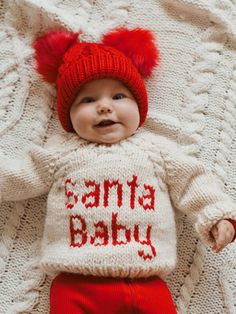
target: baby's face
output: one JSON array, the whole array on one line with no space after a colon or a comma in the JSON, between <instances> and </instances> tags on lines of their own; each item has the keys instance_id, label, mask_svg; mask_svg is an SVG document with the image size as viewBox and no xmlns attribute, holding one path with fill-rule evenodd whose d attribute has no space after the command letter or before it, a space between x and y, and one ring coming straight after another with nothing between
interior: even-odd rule
<instances>
[{"instance_id":1,"label":"baby's face","mask_svg":"<svg viewBox=\"0 0 236 314\"><path fill-rule=\"evenodd\" d=\"M84 85L80 91L70 110L70 116L73 127L76 133L81 137L92 142L112 144L112 143L116 143L130 136L135 132L139 125L139 111L138 106L132 94L120 81L111 79L98 79L90 82Z\"/></svg>"}]
</instances>

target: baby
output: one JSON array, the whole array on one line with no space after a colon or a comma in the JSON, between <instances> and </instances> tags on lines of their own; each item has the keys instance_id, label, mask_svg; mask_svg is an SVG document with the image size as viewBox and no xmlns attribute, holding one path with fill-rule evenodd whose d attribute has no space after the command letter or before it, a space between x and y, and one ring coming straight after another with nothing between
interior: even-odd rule
<instances>
[{"instance_id":1,"label":"baby","mask_svg":"<svg viewBox=\"0 0 236 314\"><path fill-rule=\"evenodd\" d=\"M129 313L164 314L177 313L168 288L162 279L173 270L176 264L176 231L174 215L174 207L187 214L193 222L200 238L217 253L234 240L236 224L236 206L225 193L220 190L213 175L209 173L199 161L186 155L175 143L161 136L143 132L140 128L145 121L148 108L147 93L143 79L150 76L158 61L159 55L154 43L154 36L149 30L139 29L118 29L104 36L101 43L86 43L78 42L78 34L61 31L48 33L37 39L34 45L36 53L37 69L46 81L57 84L57 112L62 126L66 132L61 142L56 137L50 147L32 147L25 162L13 162L10 167L1 161L1 195L3 200L19 200L48 193L47 210L41 254L41 267L48 273L55 273L50 292L50 314L92 313L97 314ZM14 188L14 194L10 193Z\"/></svg>"}]
</instances>

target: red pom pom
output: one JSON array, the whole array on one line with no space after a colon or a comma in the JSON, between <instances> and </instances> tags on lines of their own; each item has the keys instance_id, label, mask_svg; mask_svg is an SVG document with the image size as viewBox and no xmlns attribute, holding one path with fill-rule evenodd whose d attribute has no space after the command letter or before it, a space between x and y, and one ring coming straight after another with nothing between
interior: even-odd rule
<instances>
[{"instance_id":1,"label":"red pom pom","mask_svg":"<svg viewBox=\"0 0 236 314\"><path fill-rule=\"evenodd\" d=\"M139 71L142 76L146 77L150 76L159 59L159 52L154 42L154 37L153 33L149 30L138 28L131 30L124 28L120 28L107 34L103 37L102 42L105 45L110 46L124 53L128 57L130 58Z\"/></svg>"},{"instance_id":2,"label":"red pom pom","mask_svg":"<svg viewBox=\"0 0 236 314\"><path fill-rule=\"evenodd\" d=\"M75 44L80 33L72 33L74 32L69 33L65 31L55 31L53 32L49 32L38 38L33 45L35 52L35 57L37 64L36 70L40 73L47 82L51 83L55 83L57 78L59 66L61 65L65 52L74 44Z\"/></svg>"}]
</instances>

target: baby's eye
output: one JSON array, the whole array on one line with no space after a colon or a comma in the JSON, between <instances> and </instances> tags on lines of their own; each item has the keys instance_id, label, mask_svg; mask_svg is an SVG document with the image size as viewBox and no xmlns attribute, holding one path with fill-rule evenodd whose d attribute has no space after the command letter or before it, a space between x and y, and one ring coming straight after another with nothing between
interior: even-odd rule
<instances>
[{"instance_id":1,"label":"baby's eye","mask_svg":"<svg viewBox=\"0 0 236 314\"><path fill-rule=\"evenodd\" d=\"M96 100L92 97L85 97L81 99L80 103L90 103L95 101Z\"/></svg>"},{"instance_id":2,"label":"baby's eye","mask_svg":"<svg viewBox=\"0 0 236 314\"><path fill-rule=\"evenodd\" d=\"M113 100L117 100L122 99L128 97L124 94L122 93L119 93L115 94L112 98Z\"/></svg>"}]
</instances>

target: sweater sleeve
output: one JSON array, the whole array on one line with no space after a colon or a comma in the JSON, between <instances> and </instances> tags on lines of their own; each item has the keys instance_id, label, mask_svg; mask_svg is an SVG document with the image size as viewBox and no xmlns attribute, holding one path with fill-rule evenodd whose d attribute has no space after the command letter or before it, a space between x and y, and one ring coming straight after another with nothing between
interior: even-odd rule
<instances>
[{"instance_id":1,"label":"sweater sleeve","mask_svg":"<svg viewBox=\"0 0 236 314\"><path fill-rule=\"evenodd\" d=\"M22 200L41 195L48 192L53 180L54 173L55 167L55 157L45 149L39 146L33 145L32 148L23 159L10 159L6 157L0 156L0 201L17 201Z\"/></svg>"},{"instance_id":2,"label":"sweater sleeve","mask_svg":"<svg viewBox=\"0 0 236 314\"><path fill-rule=\"evenodd\" d=\"M198 234L203 242L209 245L213 245L213 240L210 231L213 225L222 219L229 219L236 220L236 205L227 194L223 192L220 186L218 178L208 171L204 165L194 157L187 156L182 150L173 144L171 148L170 152L164 152L163 157L166 170L166 178L170 196L174 206L189 216L194 223Z\"/></svg>"}]
</instances>

